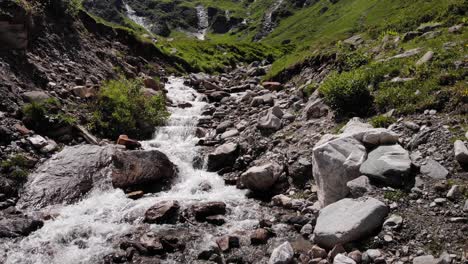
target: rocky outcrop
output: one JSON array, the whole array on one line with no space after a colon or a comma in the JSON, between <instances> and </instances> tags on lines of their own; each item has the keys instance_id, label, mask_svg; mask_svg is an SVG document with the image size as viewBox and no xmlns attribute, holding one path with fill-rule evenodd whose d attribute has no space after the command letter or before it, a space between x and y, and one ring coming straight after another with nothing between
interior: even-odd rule
<instances>
[{"instance_id":1,"label":"rocky outcrop","mask_svg":"<svg viewBox=\"0 0 468 264\"><path fill-rule=\"evenodd\" d=\"M384 220L388 213L388 209L386 205L378 200L373 198L361 198L357 199L344 199L329 205L321 210L314 231L315 236L314 240L317 244L326 248L331 248L338 244L345 244L349 242L361 239L371 234L382 226Z\"/></svg>"}]
</instances>

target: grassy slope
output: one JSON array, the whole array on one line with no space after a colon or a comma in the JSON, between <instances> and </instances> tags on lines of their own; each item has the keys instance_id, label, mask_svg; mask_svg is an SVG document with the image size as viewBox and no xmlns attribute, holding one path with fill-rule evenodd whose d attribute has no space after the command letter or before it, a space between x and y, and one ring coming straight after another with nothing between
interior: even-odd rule
<instances>
[{"instance_id":1,"label":"grassy slope","mask_svg":"<svg viewBox=\"0 0 468 264\"><path fill-rule=\"evenodd\" d=\"M448 8L455 4L462 5L466 0L451 0L437 1L415 0L410 1L402 0L381 0L377 1L365 0L342 0L335 4L330 4L327 0L323 0L310 7L299 11L292 16L283 20L280 24L263 42L268 44L279 43L288 39L297 45L296 51L278 60L273 66L270 76L274 75L286 68L308 57L323 48L329 47L331 43L344 39L356 33L363 33L364 37L375 37L388 30L403 32L414 29L421 23L435 20L443 21L450 17L445 15L449 13ZM320 15L320 10L324 7L330 8L324 13Z\"/></svg>"}]
</instances>

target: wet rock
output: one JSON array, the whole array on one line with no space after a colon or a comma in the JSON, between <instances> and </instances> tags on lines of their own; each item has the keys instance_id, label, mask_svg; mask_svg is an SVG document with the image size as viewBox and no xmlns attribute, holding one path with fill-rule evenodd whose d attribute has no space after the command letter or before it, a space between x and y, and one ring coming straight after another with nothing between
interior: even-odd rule
<instances>
[{"instance_id":1,"label":"wet rock","mask_svg":"<svg viewBox=\"0 0 468 264\"><path fill-rule=\"evenodd\" d=\"M213 152L208 155L207 166L208 171L217 171L224 168L233 166L237 158L239 153L238 144L236 143L226 143L216 148L214 152Z\"/></svg>"},{"instance_id":2,"label":"wet rock","mask_svg":"<svg viewBox=\"0 0 468 264\"><path fill-rule=\"evenodd\" d=\"M220 253L221 255L221 251L218 245L216 242L212 242L205 246L205 249L201 251L198 255L198 259L207 260L221 260ZM215 261L215 262L220 263L219 261Z\"/></svg>"},{"instance_id":3,"label":"wet rock","mask_svg":"<svg viewBox=\"0 0 468 264\"><path fill-rule=\"evenodd\" d=\"M223 202L206 202L204 203L200 203L192 206L192 211L197 221L205 221L207 217L217 215L224 215L226 212L226 204Z\"/></svg>"},{"instance_id":4,"label":"wet rock","mask_svg":"<svg viewBox=\"0 0 468 264\"><path fill-rule=\"evenodd\" d=\"M368 158L362 165L360 169L361 173L367 176L371 179L388 184L392 186L401 186L408 178L411 171L411 160L408 152L399 145L393 145L391 146L381 146L369 153Z\"/></svg>"},{"instance_id":5,"label":"wet rock","mask_svg":"<svg viewBox=\"0 0 468 264\"><path fill-rule=\"evenodd\" d=\"M271 232L270 232L266 229L262 228L258 228L251 234L250 239L252 245L266 244L268 240L271 236Z\"/></svg>"},{"instance_id":6,"label":"wet rock","mask_svg":"<svg viewBox=\"0 0 468 264\"><path fill-rule=\"evenodd\" d=\"M0 238L4 237L11 238L26 236L35 231L43 226L43 222L27 216L18 214L14 214L12 215L0 215Z\"/></svg>"},{"instance_id":7,"label":"wet rock","mask_svg":"<svg viewBox=\"0 0 468 264\"><path fill-rule=\"evenodd\" d=\"M294 257L294 251L290 243L289 242L285 242L282 244L274 249L270 257L268 264L287 264L291 263Z\"/></svg>"},{"instance_id":8,"label":"wet rock","mask_svg":"<svg viewBox=\"0 0 468 264\"><path fill-rule=\"evenodd\" d=\"M464 203L463 210L464 212L468 212L468 198L466 201L465 199L465 205Z\"/></svg>"},{"instance_id":9,"label":"wet rock","mask_svg":"<svg viewBox=\"0 0 468 264\"><path fill-rule=\"evenodd\" d=\"M326 206L347 196L350 191L345 183L360 176L359 168L366 158L366 148L357 140L350 137L339 138L322 144L316 145L313 150L313 175L318 187L318 199L322 206Z\"/></svg>"},{"instance_id":10,"label":"wet rock","mask_svg":"<svg viewBox=\"0 0 468 264\"><path fill-rule=\"evenodd\" d=\"M146 211L144 220L146 223L157 224L175 224L177 221L179 211L180 207L179 203L176 201L163 201L158 203L154 205Z\"/></svg>"},{"instance_id":11,"label":"wet rock","mask_svg":"<svg viewBox=\"0 0 468 264\"><path fill-rule=\"evenodd\" d=\"M352 259L342 254L337 254L333 260L333 264L356 264L356 262Z\"/></svg>"},{"instance_id":12,"label":"wet rock","mask_svg":"<svg viewBox=\"0 0 468 264\"><path fill-rule=\"evenodd\" d=\"M372 187L370 184L369 178L365 176L361 176L357 178L348 182L347 183L347 187L349 188L351 196L354 198L357 198L362 196L368 192L372 191Z\"/></svg>"},{"instance_id":13,"label":"wet rock","mask_svg":"<svg viewBox=\"0 0 468 264\"><path fill-rule=\"evenodd\" d=\"M135 200L142 198L144 196L144 192L142 191L133 191L135 192L131 192L127 194L127 198L129 198Z\"/></svg>"},{"instance_id":14,"label":"wet rock","mask_svg":"<svg viewBox=\"0 0 468 264\"><path fill-rule=\"evenodd\" d=\"M314 232L315 240L317 244L326 248L331 248L335 245L340 244L344 244L349 242L358 240L367 236L377 229L380 228L388 212L387 206L378 200L373 198L360 198L358 199L344 199L323 208L320 212Z\"/></svg>"},{"instance_id":15,"label":"wet rock","mask_svg":"<svg viewBox=\"0 0 468 264\"><path fill-rule=\"evenodd\" d=\"M139 243L140 241L141 246L145 248L148 255L156 255L156 254L160 255L164 253L164 248L162 243L161 242L159 237L155 236L155 234L151 232L145 234L141 237Z\"/></svg>"},{"instance_id":16,"label":"wet rock","mask_svg":"<svg viewBox=\"0 0 468 264\"><path fill-rule=\"evenodd\" d=\"M240 182L246 187L251 190L255 192L263 193L264 192L268 192L271 188L276 182L281 174L283 170L282 166L274 162L259 166L252 167L242 174L240 178Z\"/></svg>"},{"instance_id":17,"label":"wet rock","mask_svg":"<svg viewBox=\"0 0 468 264\"><path fill-rule=\"evenodd\" d=\"M205 221L208 223L218 226L220 226L226 223L224 216L220 215L212 215L214 216L209 216L205 218Z\"/></svg>"},{"instance_id":18,"label":"wet rock","mask_svg":"<svg viewBox=\"0 0 468 264\"><path fill-rule=\"evenodd\" d=\"M103 181L111 170L111 162L115 149L111 147L103 147L91 145L81 145L83 146L67 147L47 161L28 177L28 181L18 204L21 208L30 206L41 207L52 204L72 202L78 199L84 194L91 190L95 184Z\"/></svg>"},{"instance_id":19,"label":"wet rock","mask_svg":"<svg viewBox=\"0 0 468 264\"><path fill-rule=\"evenodd\" d=\"M454 143L454 147L455 157L456 161L462 165L468 165L468 149L462 140L458 140Z\"/></svg>"},{"instance_id":20,"label":"wet rock","mask_svg":"<svg viewBox=\"0 0 468 264\"><path fill-rule=\"evenodd\" d=\"M447 178L448 172L446 168L436 161L432 159L428 159L425 164L422 165L420 170L422 174L434 179L442 180Z\"/></svg>"},{"instance_id":21,"label":"wet rock","mask_svg":"<svg viewBox=\"0 0 468 264\"><path fill-rule=\"evenodd\" d=\"M130 188L135 188L146 191L151 192L157 191L161 188L166 186L177 176L177 170L175 166L168 158L165 154L157 150L152 150L150 151L118 151L113 156L112 183L114 187L123 189Z\"/></svg>"}]
</instances>

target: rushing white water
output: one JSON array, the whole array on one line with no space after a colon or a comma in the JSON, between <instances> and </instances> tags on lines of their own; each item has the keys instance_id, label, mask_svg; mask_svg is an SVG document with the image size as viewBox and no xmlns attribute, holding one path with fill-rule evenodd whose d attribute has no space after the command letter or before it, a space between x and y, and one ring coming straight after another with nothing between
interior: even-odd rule
<instances>
[{"instance_id":1,"label":"rushing white water","mask_svg":"<svg viewBox=\"0 0 468 264\"><path fill-rule=\"evenodd\" d=\"M43 227L22 240L8 241L0 245L0 263L13 264L90 264L99 263L104 256L115 251L113 239L132 232L141 221L145 211L157 201L164 200L178 200L183 208L200 201L226 201L229 211L226 224L218 228L219 233L231 232L253 227L262 213L262 208L254 201L245 198L245 192L232 186L226 186L219 175L201 170L194 169L191 162L197 153L195 131L198 118L206 103L202 102L195 90L184 85L182 78L171 78L167 86L169 98L176 103L185 102L191 103L193 107L185 108L171 108L172 115L166 127L159 128L153 140L142 143L145 149L157 149L165 153L179 169L179 176L176 182L169 191L149 195L138 200L129 200L121 190L108 188L105 190L95 189L80 202L70 205L49 208L48 211L58 215L55 219L46 221ZM207 191L201 191L196 188L202 183L211 185L211 189ZM152 229L156 230L166 227L153 225ZM207 234L203 239L209 239L213 234Z\"/></svg>"},{"instance_id":2,"label":"rushing white water","mask_svg":"<svg viewBox=\"0 0 468 264\"><path fill-rule=\"evenodd\" d=\"M209 26L208 15L207 11L204 6L200 5L199 5L196 7L198 19L198 31L195 35L198 39L203 40L205 39L207 31Z\"/></svg>"}]
</instances>

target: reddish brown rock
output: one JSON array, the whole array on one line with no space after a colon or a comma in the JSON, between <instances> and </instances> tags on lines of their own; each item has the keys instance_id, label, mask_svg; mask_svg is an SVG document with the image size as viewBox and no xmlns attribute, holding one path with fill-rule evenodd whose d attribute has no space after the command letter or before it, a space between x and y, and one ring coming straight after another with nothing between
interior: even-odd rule
<instances>
[{"instance_id":1,"label":"reddish brown rock","mask_svg":"<svg viewBox=\"0 0 468 264\"><path fill-rule=\"evenodd\" d=\"M141 144L138 141L131 139L126 135L120 135L117 141L117 142L118 145L122 145L126 147L126 149L134 150L137 149L141 148Z\"/></svg>"},{"instance_id":2,"label":"reddish brown rock","mask_svg":"<svg viewBox=\"0 0 468 264\"><path fill-rule=\"evenodd\" d=\"M224 215L226 212L226 204L223 202L205 202L207 203L203 203L197 204L192 206L192 210L197 221L205 221L207 217L217 215Z\"/></svg>"},{"instance_id":3,"label":"reddish brown rock","mask_svg":"<svg viewBox=\"0 0 468 264\"><path fill-rule=\"evenodd\" d=\"M277 82L264 82L263 84L262 82L262 86L266 89L274 91L278 91L282 89L283 87L283 85L281 83Z\"/></svg>"}]
</instances>

